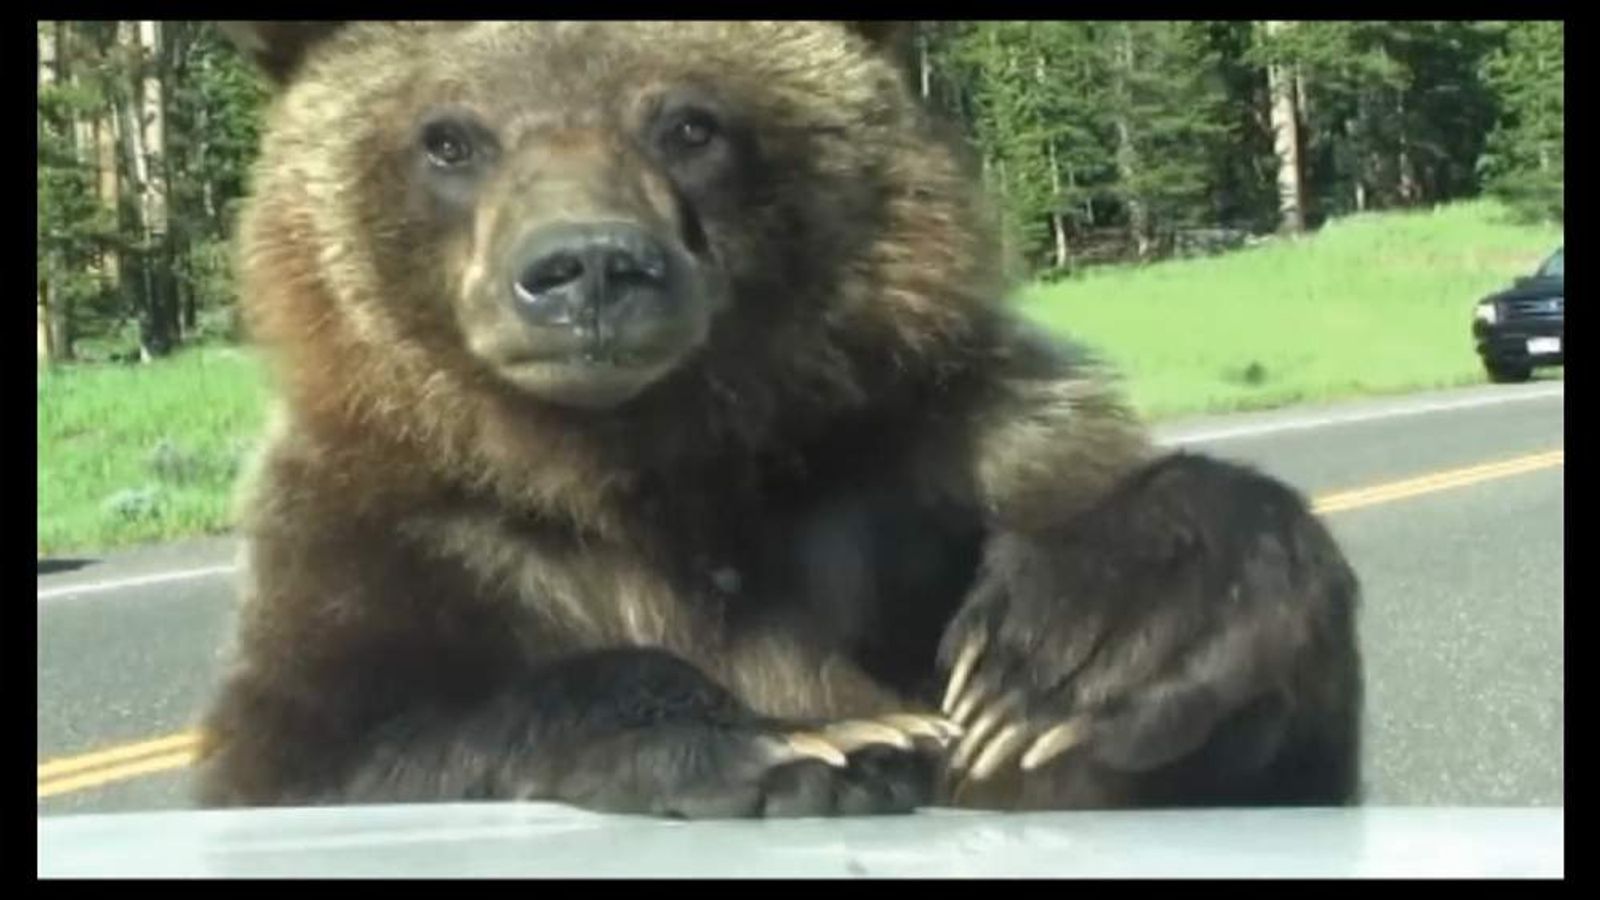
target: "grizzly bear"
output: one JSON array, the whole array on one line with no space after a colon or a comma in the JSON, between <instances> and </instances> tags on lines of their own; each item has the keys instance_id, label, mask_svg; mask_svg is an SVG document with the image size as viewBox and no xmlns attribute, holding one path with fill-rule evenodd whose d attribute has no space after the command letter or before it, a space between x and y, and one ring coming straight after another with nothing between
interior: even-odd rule
<instances>
[{"instance_id":1,"label":"grizzly bear","mask_svg":"<svg viewBox=\"0 0 1600 900\"><path fill-rule=\"evenodd\" d=\"M232 23L225 27L278 87L241 232L242 304L250 331L271 362L283 403L248 484L246 594L233 666L205 720L199 797L211 805L531 799L682 818L900 813L930 804L1012 809L1348 803L1356 796L1361 679L1354 629L1358 583L1334 541L1295 492L1259 473L1200 455L1158 453L1090 357L1032 332L1008 310L994 225L978 184L910 91L895 51L905 32L878 22Z\"/></svg>"}]
</instances>

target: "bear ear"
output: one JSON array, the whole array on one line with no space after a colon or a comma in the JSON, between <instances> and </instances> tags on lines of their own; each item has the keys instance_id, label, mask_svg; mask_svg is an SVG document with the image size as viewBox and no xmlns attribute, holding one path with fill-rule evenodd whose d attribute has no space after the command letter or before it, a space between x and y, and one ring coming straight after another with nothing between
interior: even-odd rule
<instances>
[{"instance_id":1,"label":"bear ear","mask_svg":"<svg viewBox=\"0 0 1600 900\"><path fill-rule=\"evenodd\" d=\"M848 21L841 23L847 30L863 39L879 54L891 63L902 79L907 85L915 83L916 60L915 43L918 23L911 21Z\"/></svg>"},{"instance_id":2,"label":"bear ear","mask_svg":"<svg viewBox=\"0 0 1600 900\"><path fill-rule=\"evenodd\" d=\"M286 83L301 63L311 47L336 31L344 23L324 21L218 21L216 26L255 66L277 85Z\"/></svg>"},{"instance_id":3,"label":"bear ear","mask_svg":"<svg viewBox=\"0 0 1600 900\"><path fill-rule=\"evenodd\" d=\"M863 38L874 47L892 56L898 57L908 51L911 40L915 33L916 23L909 21L847 21L842 23L848 30Z\"/></svg>"}]
</instances>

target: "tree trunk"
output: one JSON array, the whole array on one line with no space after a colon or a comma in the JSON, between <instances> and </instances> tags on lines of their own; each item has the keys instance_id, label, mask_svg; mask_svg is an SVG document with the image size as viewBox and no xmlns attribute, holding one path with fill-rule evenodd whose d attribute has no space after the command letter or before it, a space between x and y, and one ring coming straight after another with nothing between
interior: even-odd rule
<instances>
[{"instance_id":1,"label":"tree trunk","mask_svg":"<svg viewBox=\"0 0 1600 900\"><path fill-rule=\"evenodd\" d=\"M137 262L137 288L141 294L139 304L140 357L144 362L170 352L175 331L168 287L166 194L159 163L164 146L164 122L159 64L159 31L157 21L119 22L119 42L134 53L140 68L132 77L133 93L123 108L122 125L137 192L141 247Z\"/></svg>"},{"instance_id":2,"label":"tree trunk","mask_svg":"<svg viewBox=\"0 0 1600 900\"><path fill-rule=\"evenodd\" d=\"M1296 109L1295 108L1297 126L1303 138L1307 127L1306 123L1310 122L1312 115L1312 110L1308 96L1307 81L1304 72L1296 65L1292 70L1293 86Z\"/></svg>"},{"instance_id":3,"label":"tree trunk","mask_svg":"<svg viewBox=\"0 0 1600 900\"><path fill-rule=\"evenodd\" d=\"M155 318L150 339L144 342L147 355L165 355L177 335L177 310L173 290L166 141L166 123L164 93L163 37L162 22L142 19L139 23L140 44L145 65L142 71L141 97L143 117L147 130L145 149L149 157L147 190L150 197L150 227L154 266L151 273Z\"/></svg>"},{"instance_id":4,"label":"tree trunk","mask_svg":"<svg viewBox=\"0 0 1600 900\"><path fill-rule=\"evenodd\" d=\"M125 73L124 83L128 90L118 90L117 97L118 132L124 144L123 153L128 165L129 182L127 186L132 197L137 245L127 259L129 279L128 288L139 320L142 343L152 301L149 274L150 262L149 257L151 213L147 187L149 179L145 129L141 126L142 104L138 89L142 81L137 71ZM116 43L126 58L138 59L139 38L137 22L119 21L117 25Z\"/></svg>"},{"instance_id":5,"label":"tree trunk","mask_svg":"<svg viewBox=\"0 0 1600 900\"><path fill-rule=\"evenodd\" d=\"M192 280L186 276L183 265L193 261L194 224L204 221L202 212L185 203L182 194L173 194L173 185L178 184L186 171L205 171L197 162L204 158L205 108L203 104L186 134L191 143L177 151L161 154L161 178L168 191L167 210L166 275L171 306L171 328L180 343L195 333L197 322L196 298ZM167 105L172 86L183 84L193 77L190 68L196 28L195 23L175 21L161 24L159 81L162 91L162 107Z\"/></svg>"},{"instance_id":6,"label":"tree trunk","mask_svg":"<svg viewBox=\"0 0 1600 900\"><path fill-rule=\"evenodd\" d=\"M116 133L123 143L122 153L127 163L131 180L127 187L131 193L141 239L150 219L149 204L145 187L148 181L148 160L145 150L145 133L140 124L141 114L139 101L136 96L120 90L115 97ZM136 23L120 21L117 25L117 44L125 51L138 46ZM128 72L129 83L137 83L137 76Z\"/></svg>"},{"instance_id":7,"label":"tree trunk","mask_svg":"<svg viewBox=\"0 0 1600 900\"><path fill-rule=\"evenodd\" d=\"M192 170L203 173L207 171L207 163L211 150L209 139L211 126L211 111L207 104L199 104L196 110L191 139L193 143ZM200 214L208 227L223 231L223 225L216 201L213 179L208 177L202 177L200 188Z\"/></svg>"},{"instance_id":8,"label":"tree trunk","mask_svg":"<svg viewBox=\"0 0 1600 900\"><path fill-rule=\"evenodd\" d=\"M49 365L56 360L56 355L52 332L52 321L56 314L52 300L49 279L49 260L43 258L40 262L36 288L37 349L38 356L37 363L41 366ZM59 22L37 29L38 56L38 85L41 92L56 84L59 41Z\"/></svg>"},{"instance_id":9,"label":"tree trunk","mask_svg":"<svg viewBox=\"0 0 1600 900\"><path fill-rule=\"evenodd\" d=\"M1267 66L1270 100L1270 119L1274 135L1274 147L1278 162L1278 184L1280 228L1284 233L1297 234L1304 232L1306 227L1301 142L1295 73L1292 67L1281 63ZM1283 32L1292 23L1276 20L1265 22L1265 31L1269 40Z\"/></svg>"},{"instance_id":10,"label":"tree trunk","mask_svg":"<svg viewBox=\"0 0 1600 900\"><path fill-rule=\"evenodd\" d=\"M1069 245L1067 236L1066 219L1064 214L1060 212L1054 212L1050 217L1053 241L1053 266L1059 270L1065 270L1069 263Z\"/></svg>"},{"instance_id":11,"label":"tree trunk","mask_svg":"<svg viewBox=\"0 0 1600 900\"><path fill-rule=\"evenodd\" d=\"M80 55L77 51L81 48L84 38L81 34L76 36L70 35L66 23L57 23L57 42L59 46L57 60L60 78L80 88L84 86L84 76L79 66L72 64ZM94 139L93 134L93 116L74 114L72 123L73 145L78 159L87 168L93 168Z\"/></svg>"},{"instance_id":12,"label":"tree trunk","mask_svg":"<svg viewBox=\"0 0 1600 900\"><path fill-rule=\"evenodd\" d=\"M78 61L92 54L91 36L79 24L75 28L65 23L57 23L56 78L82 89L88 89L87 75ZM87 112L75 112L71 121L72 144L75 159L85 172L98 173L88 188L98 197L100 189L98 171L100 166L99 115ZM70 297L59 297L51 310L50 325L54 355L62 361L74 358L74 313ZM104 247L97 233L94 240L81 257L74 253L73 266L91 273L97 285L105 285L111 278L111 255Z\"/></svg>"},{"instance_id":13,"label":"tree trunk","mask_svg":"<svg viewBox=\"0 0 1600 900\"><path fill-rule=\"evenodd\" d=\"M93 119L93 137L95 148L96 193L99 202L110 217L114 231L120 234L122 227L122 160L119 153L119 106L116 96L112 94L104 97L99 111ZM104 272L111 290L120 291L123 265L121 249L114 240L103 251ZM103 57L108 49L106 41L115 42L116 32L114 26L110 28L98 28L91 39L95 41L97 52Z\"/></svg>"},{"instance_id":14,"label":"tree trunk","mask_svg":"<svg viewBox=\"0 0 1600 900\"><path fill-rule=\"evenodd\" d=\"M1399 197L1403 206L1413 206L1418 204L1422 198L1413 155L1411 151L1404 90L1396 90L1396 104L1398 132L1397 172Z\"/></svg>"},{"instance_id":15,"label":"tree trunk","mask_svg":"<svg viewBox=\"0 0 1600 900\"><path fill-rule=\"evenodd\" d=\"M1066 223L1063 208L1062 178L1054 135L1045 134L1044 139L1051 186L1051 201L1049 207L1049 219L1053 243L1052 266L1058 270L1066 268L1068 261L1068 249ZM1049 88L1048 68L1043 54L1039 53L1035 58L1035 80L1042 94Z\"/></svg>"},{"instance_id":16,"label":"tree trunk","mask_svg":"<svg viewBox=\"0 0 1600 900\"><path fill-rule=\"evenodd\" d=\"M37 365L41 367L51 365L54 361L51 333L49 325L50 312L49 289L47 281L42 275L36 282L37 355Z\"/></svg>"},{"instance_id":17,"label":"tree trunk","mask_svg":"<svg viewBox=\"0 0 1600 900\"><path fill-rule=\"evenodd\" d=\"M1066 218L1063 209L1062 179L1054 140L1047 140L1048 162L1051 174L1053 202L1051 208L1050 218L1054 248L1053 255L1053 266L1058 269L1065 269L1068 264L1068 248Z\"/></svg>"},{"instance_id":18,"label":"tree trunk","mask_svg":"<svg viewBox=\"0 0 1600 900\"><path fill-rule=\"evenodd\" d=\"M126 275L128 268L124 253L125 208L123 193L126 188L123 168L127 158L122 149L125 143L120 121L121 91L111 91L106 97L94 124L97 150L97 191L100 204L107 212L115 237L105 249L104 258L107 289L117 298L116 305L119 311L126 310L129 287ZM112 25L98 32L101 54L115 47L118 35L117 26Z\"/></svg>"},{"instance_id":19,"label":"tree trunk","mask_svg":"<svg viewBox=\"0 0 1600 900\"><path fill-rule=\"evenodd\" d=\"M1003 204L1009 205L1006 200L1008 194L1007 175L1004 159L996 160L994 168L996 182L999 187L999 194ZM1012 228L1009 221L1002 230L1000 241L1000 247L1003 259L1008 265L1012 248Z\"/></svg>"},{"instance_id":20,"label":"tree trunk","mask_svg":"<svg viewBox=\"0 0 1600 900\"><path fill-rule=\"evenodd\" d=\"M1115 127L1117 135L1116 162L1128 214L1129 227L1136 244L1136 254L1140 260L1146 259L1152 249L1151 222L1148 205L1137 187L1137 181L1141 167L1139 153L1130 120L1132 112L1132 98L1129 77L1135 69L1134 39L1132 22L1123 22L1121 26L1122 35L1117 54L1118 65L1114 67L1116 89L1120 102L1115 118Z\"/></svg>"},{"instance_id":21,"label":"tree trunk","mask_svg":"<svg viewBox=\"0 0 1600 900\"><path fill-rule=\"evenodd\" d=\"M1358 212L1366 211L1368 200L1366 152L1364 141L1365 130L1363 126L1360 101L1359 100L1356 114L1346 119L1344 125L1344 138L1349 150L1354 209Z\"/></svg>"},{"instance_id":22,"label":"tree trunk","mask_svg":"<svg viewBox=\"0 0 1600 900\"><path fill-rule=\"evenodd\" d=\"M117 119L114 103L109 104L95 120L94 131L96 147L97 193L101 205L108 210L113 222L120 223L121 191L119 162L117 148ZM120 248L114 245L106 248L104 255L104 272L110 290L120 291L123 266Z\"/></svg>"},{"instance_id":23,"label":"tree trunk","mask_svg":"<svg viewBox=\"0 0 1600 900\"><path fill-rule=\"evenodd\" d=\"M931 38L927 30L932 25L925 23L918 27L917 40L917 46L919 77L919 95L925 102L931 99L932 85L932 64L929 49Z\"/></svg>"}]
</instances>

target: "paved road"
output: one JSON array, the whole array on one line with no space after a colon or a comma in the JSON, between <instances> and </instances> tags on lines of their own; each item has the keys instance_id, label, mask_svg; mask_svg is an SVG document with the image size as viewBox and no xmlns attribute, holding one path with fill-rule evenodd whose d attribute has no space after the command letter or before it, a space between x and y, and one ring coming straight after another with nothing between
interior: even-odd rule
<instances>
[{"instance_id":1,"label":"paved road","mask_svg":"<svg viewBox=\"0 0 1600 900\"><path fill-rule=\"evenodd\" d=\"M1466 486L1415 485L1327 515L1366 586L1362 638L1368 669L1367 793L1374 803L1409 805L1564 805L1564 686L1563 682L1564 518L1563 468L1548 465L1523 472L1483 471L1455 480ZM217 676L234 612L227 571L237 547L228 539L164 546L92 560L42 562L39 576L37 757L54 791L38 801L40 814L186 807L187 776L181 767L127 777L143 761L170 753L171 746L83 764L85 783L116 771L125 777L68 790L73 772L43 767L46 763L184 732ZM1554 450L1564 446L1564 389L1560 382L1464 390L1311 409L1171 423L1159 431L1166 440L1252 463L1318 497Z\"/></svg>"}]
</instances>

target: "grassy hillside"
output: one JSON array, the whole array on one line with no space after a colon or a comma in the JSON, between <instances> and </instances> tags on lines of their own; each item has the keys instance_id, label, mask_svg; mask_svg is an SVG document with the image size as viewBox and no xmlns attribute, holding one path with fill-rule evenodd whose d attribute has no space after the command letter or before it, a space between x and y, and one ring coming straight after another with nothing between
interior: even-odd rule
<instances>
[{"instance_id":1,"label":"grassy hillside","mask_svg":"<svg viewBox=\"0 0 1600 900\"><path fill-rule=\"evenodd\" d=\"M1311 237L1294 241L1275 241L1224 256L1135 267L1102 268L1063 283L1030 286L1018 298L1029 316L1094 348L1127 379L1126 387L1137 407L1150 416L1263 407L1342 396L1472 384L1485 380L1469 335L1473 301L1528 271L1563 240L1560 228L1509 225L1497 204L1474 202L1416 212L1361 215L1335 221Z\"/></svg>"}]
</instances>

